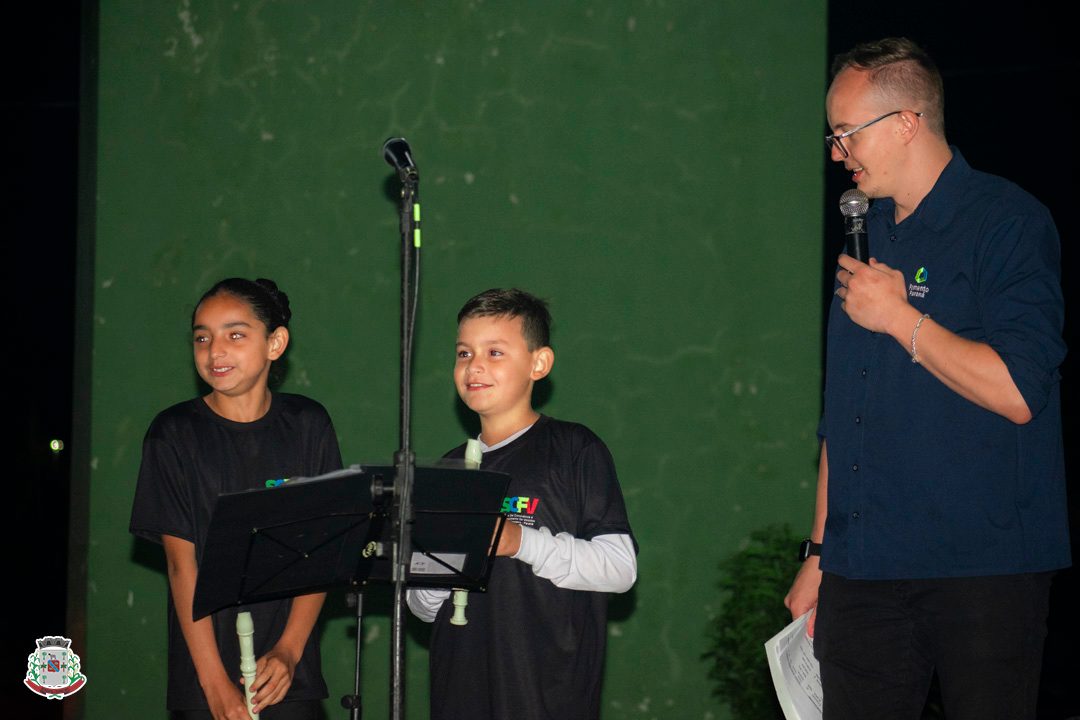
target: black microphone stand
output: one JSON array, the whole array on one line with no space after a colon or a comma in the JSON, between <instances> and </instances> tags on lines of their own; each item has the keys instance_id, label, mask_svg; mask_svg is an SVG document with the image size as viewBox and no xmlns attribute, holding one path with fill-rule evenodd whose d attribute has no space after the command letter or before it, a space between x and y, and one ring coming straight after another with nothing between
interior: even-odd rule
<instances>
[{"instance_id":1,"label":"black microphone stand","mask_svg":"<svg viewBox=\"0 0 1080 720\"><path fill-rule=\"evenodd\" d=\"M400 373L400 448L394 455L395 476L390 510L391 580L393 587L391 643L391 716L394 720L404 720L405 666L405 602L406 582L411 558L415 456L411 448L410 430L411 420L411 372L413 341L419 292L421 234L418 170L412 160L408 143L402 138L391 138L383 146L383 158L395 168L402 185L400 193L401 279L400 307L401 319L400 334L401 350ZM360 662L362 639L362 591L358 588L355 593L357 616L356 667L354 681L354 694L343 697L341 705L350 710L350 720L359 720L362 713ZM390 492L380 482L374 482L371 490L373 500L377 501Z\"/></svg>"},{"instance_id":2,"label":"black microphone stand","mask_svg":"<svg viewBox=\"0 0 1080 720\"><path fill-rule=\"evenodd\" d=\"M405 720L404 705L405 679L405 584L411 556L411 532L413 516L412 494L414 481L415 456L411 448L410 430L411 420L411 374L413 339L419 291L421 231L420 226L419 181L415 166L397 170L402 183L400 198L401 266L401 331L400 432L401 447L394 457L396 476L393 489L394 495L391 517L391 536L394 540L393 555L393 612L391 636L391 716L392 720Z\"/></svg>"}]
</instances>

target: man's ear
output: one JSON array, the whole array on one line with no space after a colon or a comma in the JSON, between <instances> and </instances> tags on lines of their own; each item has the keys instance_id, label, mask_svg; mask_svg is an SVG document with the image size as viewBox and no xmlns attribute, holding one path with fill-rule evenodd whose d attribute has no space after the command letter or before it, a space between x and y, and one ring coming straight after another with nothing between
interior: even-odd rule
<instances>
[{"instance_id":1,"label":"man's ear","mask_svg":"<svg viewBox=\"0 0 1080 720\"><path fill-rule=\"evenodd\" d=\"M282 326L280 326L271 333L268 338L268 359L275 361L281 357L287 348L290 338L288 329Z\"/></svg>"},{"instance_id":2,"label":"man's ear","mask_svg":"<svg viewBox=\"0 0 1080 720\"><path fill-rule=\"evenodd\" d=\"M899 114L901 124L899 132L905 143L911 142L919 132L921 128L921 118L917 113L910 111L904 111Z\"/></svg>"},{"instance_id":3,"label":"man's ear","mask_svg":"<svg viewBox=\"0 0 1080 720\"><path fill-rule=\"evenodd\" d=\"M533 365L530 377L533 381L537 381L547 376L550 372L553 366L554 360L554 353L551 347L544 346L533 352Z\"/></svg>"}]
</instances>

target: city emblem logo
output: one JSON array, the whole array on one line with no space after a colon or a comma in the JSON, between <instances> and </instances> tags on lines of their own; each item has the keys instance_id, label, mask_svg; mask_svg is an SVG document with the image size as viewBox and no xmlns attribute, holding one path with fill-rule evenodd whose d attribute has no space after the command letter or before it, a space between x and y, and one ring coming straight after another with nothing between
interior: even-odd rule
<instances>
[{"instance_id":1,"label":"city emblem logo","mask_svg":"<svg viewBox=\"0 0 1080 720\"><path fill-rule=\"evenodd\" d=\"M27 672L24 683L33 692L48 699L62 699L80 690L87 683L87 678L80 673L80 658L70 649L71 639L51 636L37 639L37 650L27 657Z\"/></svg>"},{"instance_id":2,"label":"city emblem logo","mask_svg":"<svg viewBox=\"0 0 1080 720\"><path fill-rule=\"evenodd\" d=\"M920 267L915 274L915 282L918 284L924 284L927 279L927 272L925 267Z\"/></svg>"}]
</instances>

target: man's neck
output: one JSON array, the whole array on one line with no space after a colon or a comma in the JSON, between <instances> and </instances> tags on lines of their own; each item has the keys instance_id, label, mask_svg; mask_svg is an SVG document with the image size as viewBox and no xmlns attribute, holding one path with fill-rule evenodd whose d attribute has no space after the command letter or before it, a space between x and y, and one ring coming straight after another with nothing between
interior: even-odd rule
<instances>
[{"instance_id":1,"label":"man's neck","mask_svg":"<svg viewBox=\"0 0 1080 720\"><path fill-rule=\"evenodd\" d=\"M942 173L952 158L952 151L943 139L940 143L935 143L922 155L914 158L911 170L908 175L911 179L903 192L897 194L892 198L895 204L894 221L898 224L914 213L919 205L931 191Z\"/></svg>"}]
</instances>

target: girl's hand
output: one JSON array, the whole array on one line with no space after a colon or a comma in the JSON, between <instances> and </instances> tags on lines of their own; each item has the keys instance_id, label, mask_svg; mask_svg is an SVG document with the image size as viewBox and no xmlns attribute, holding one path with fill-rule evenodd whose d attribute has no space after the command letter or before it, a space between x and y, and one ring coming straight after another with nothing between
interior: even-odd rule
<instances>
[{"instance_id":1,"label":"girl's hand","mask_svg":"<svg viewBox=\"0 0 1080 720\"><path fill-rule=\"evenodd\" d=\"M279 646L275 646L270 652L259 658L256 664L256 676L252 684L254 694L252 701L255 712L260 712L266 707L280 702L285 696L291 686L294 675L296 665L299 659Z\"/></svg>"},{"instance_id":2,"label":"girl's hand","mask_svg":"<svg viewBox=\"0 0 1080 720\"><path fill-rule=\"evenodd\" d=\"M215 720L250 720L243 694L237 686L225 676L202 688L207 700L211 714Z\"/></svg>"}]
</instances>

